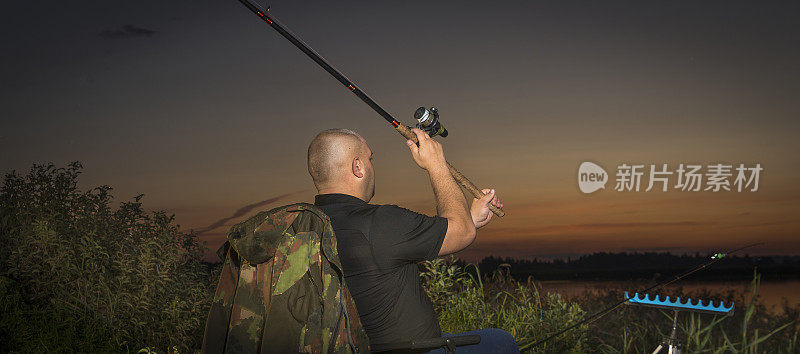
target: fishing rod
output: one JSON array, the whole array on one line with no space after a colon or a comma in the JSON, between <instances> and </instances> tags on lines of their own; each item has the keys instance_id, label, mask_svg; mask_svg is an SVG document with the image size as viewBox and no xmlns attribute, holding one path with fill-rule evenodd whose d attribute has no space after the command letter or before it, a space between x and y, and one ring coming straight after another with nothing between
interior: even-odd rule
<instances>
[{"instance_id":1,"label":"fishing rod","mask_svg":"<svg viewBox=\"0 0 800 354\"><path fill-rule=\"evenodd\" d=\"M343 74L329 63L318 53L295 35L284 25L269 13L269 6L264 11L257 5L252 3L248 0L237 0L255 14L298 48L381 116L394 127L397 132L407 139L411 140L418 144L418 139L410 128L399 122ZM436 135L446 137L448 133L438 120L438 111L434 108L428 109L421 107L415 111L414 116L418 122L417 126L432 137ZM448 167L451 174L456 181L473 195L473 197L479 199L484 196L483 192L479 189L466 177L448 162ZM506 213L500 208L489 202L490 211L502 218Z\"/></svg>"},{"instance_id":2,"label":"fishing rod","mask_svg":"<svg viewBox=\"0 0 800 354\"><path fill-rule=\"evenodd\" d=\"M541 340L533 341L518 347L521 350L529 349L542 344L564 333L581 325L591 323L614 310L635 296L631 295L622 300L595 313L586 317L582 320L559 331ZM642 290L636 293L646 293L651 290L673 283L683 278L714 264L727 256L752 247L765 244L764 242L758 242L741 247L725 253L716 253L711 256L711 260L676 276L670 280L661 282Z\"/></svg>"}]
</instances>

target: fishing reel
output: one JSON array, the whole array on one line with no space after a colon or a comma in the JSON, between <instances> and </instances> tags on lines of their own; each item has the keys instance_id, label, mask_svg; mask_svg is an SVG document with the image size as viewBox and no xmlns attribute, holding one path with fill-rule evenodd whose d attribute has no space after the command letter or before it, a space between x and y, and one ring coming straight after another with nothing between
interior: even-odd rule
<instances>
[{"instance_id":1,"label":"fishing reel","mask_svg":"<svg viewBox=\"0 0 800 354\"><path fill-rule=\"evenodd\" d=\"M414 117L418 122L416 127L424 131L431 137L438 135L445 138L448 134L448 132L439 121L439 117L438 110L434 107L427 109L424 107L420 107L414 112Z\"/></svg>"}]
</instances>

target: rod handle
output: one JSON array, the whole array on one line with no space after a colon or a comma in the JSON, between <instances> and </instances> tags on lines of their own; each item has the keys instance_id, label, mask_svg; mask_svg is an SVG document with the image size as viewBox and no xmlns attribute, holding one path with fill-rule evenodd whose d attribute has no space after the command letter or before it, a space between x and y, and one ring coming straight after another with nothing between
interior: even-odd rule
<instances>
[{"instance_id":1,"label":"rod handle","mask_svg":"<svg viewBox=\"0 0 800 354\"><path fill-rule=\"evenodd\" d=\"M484 196L484 193L474 185L471 181L448 162L447 164L452 177L463 187L472 194L473 197L479 199ZM401 135L407 139L411 140L418 144L419 143L416 135L406 126L402 124L398 124L395 128ZM499 217L503 217L505 213L502 209L490 203L488 205L490 210Z\"/></svg>"}]
</instances>

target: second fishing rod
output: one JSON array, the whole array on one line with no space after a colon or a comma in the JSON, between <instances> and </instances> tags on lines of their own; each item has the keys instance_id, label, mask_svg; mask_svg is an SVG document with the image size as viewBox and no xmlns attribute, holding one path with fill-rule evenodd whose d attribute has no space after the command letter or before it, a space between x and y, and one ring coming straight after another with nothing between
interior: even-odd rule
<instances>
[{"instance_id":1,"label":"second fishing rod","mask_svg":"<svg viewBox=\"0 0 800 354\"><path fill-rule=\"evenodd\" d=\"M411 129L398 121L343 74L329 63L318 53L295 35L284 25L269 13L269 7L262 9L248 0L237 0L293 44L370 107L394 127L397 132L407 139L418 143L418 139ZM439 121L438 111L434 108L419 107L414 113L414 117L418 122L417 127L424 131L432 137L437 136L447 137L448 132ZM458 170L448 163L449 170L454 179L474 197L479 199L484 196L483 192ZM492 212L501 217L506 213L500 208L490 203L488 205Z\"/></svg>"}]
</instances>

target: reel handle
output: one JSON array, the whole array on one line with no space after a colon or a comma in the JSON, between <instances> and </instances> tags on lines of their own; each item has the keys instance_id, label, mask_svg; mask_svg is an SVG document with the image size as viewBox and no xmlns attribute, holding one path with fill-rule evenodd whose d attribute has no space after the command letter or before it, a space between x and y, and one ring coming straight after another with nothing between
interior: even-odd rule
<instances>
[{"instance_id":1,"label":"reel handle","mask_svg":"<svg viewBox=\"0 0 800 354\"><path fill-rule=\"evenodd\" d=\"M474 185L471 181L448 162L447 164L450 172L454 179L463 187L468 190L473 197L479 199L484 196L483 192ZM418 144L419 143L416 135L406 126L402 124L398 124L395 128L401 135L407 139L411 140ZM491 211L499 217L503 217L505 213L502 209L490 203L488 205Z\"/></svg>"}]
</instances>

